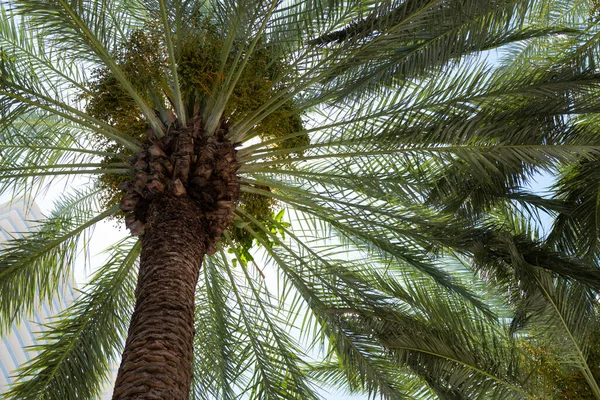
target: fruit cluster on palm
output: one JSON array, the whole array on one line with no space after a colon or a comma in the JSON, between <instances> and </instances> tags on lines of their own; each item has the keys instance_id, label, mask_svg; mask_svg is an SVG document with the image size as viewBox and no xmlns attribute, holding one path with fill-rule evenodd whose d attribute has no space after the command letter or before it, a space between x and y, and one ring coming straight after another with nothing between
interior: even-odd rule
<instances>
[{"instance_id":1,"label":"fruit cluster on palm","mask_svg":"<svg viewBox=\"0 0 600 400\"><path fill-rule=\"evenodd\" d=\"M36 232L5 244L0 259L0 334L33 310L36 298L50 299L62 281L70 278L79 240L98 222L109 217L128 227L133 236L108 249L108 262L97 271L76 302L53 323L39 355L20 369L20 379L6 396L17 399L85 399L97 396L112 361L122 359L113 398L319 399L319 385L334 386L387 399L600 397L598 358L598 187L598 43L593 6L576 1L469 0L426 1L422 0L325 2L315 1L116 1L14 0L2 5L0 24L0 191L30 195L62 178L92 176L89 188L66 194ZM543 197L525 189L542 172L558 176L552 197ZM551 233L544 237L536 220L542 212L555 219ZM485 61L495 48L506 60Z\"/></svg>"}]
</instances>

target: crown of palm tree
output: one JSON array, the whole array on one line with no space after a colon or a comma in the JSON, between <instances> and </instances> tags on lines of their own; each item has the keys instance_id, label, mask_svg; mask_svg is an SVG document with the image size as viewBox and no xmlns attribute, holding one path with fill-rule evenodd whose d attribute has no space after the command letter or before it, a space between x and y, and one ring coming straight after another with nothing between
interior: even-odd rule
<instances>
[{"instance_id":1,"label":"crown of palm tree","mask_svg":"<svg viewBox=\"0 0 600 400\"><path fill-rule=\"evenodd\" d=\"M579 3L511 0L350 2L290 1L102 1L26 0L2 5L0 24L0 134L0 191L31 194L62 178L91 176L90 187L66 194L34 234L8 242L0 256L0 334L33 309L36 298L49 299L71 272L81 239L97 222L110 217L127 224L133 235L108 249L108 262L95 273L77 301L54 322L39 355L20 370L20 380L7 395L12 398L79 399L95 397L107 378L109 364L119 359L136 298L137 261L163 241L171 254L190 246L201 267L195 293L191 398L317 398L321 382L385 398L536 398L552 385L529 348L540 341L559 344L563 363L581 372L590 395L600 396L588 350L593 347L600 273L597 267L597 130L595 122L597 33L582 20L564 15L582 15ZM545 199L522 188L541 171L561 172L557 198ZM541 211L558 215L553 233L545 242L530 217ZM180 238L153 228L165 219L203 232ZM500 66L484 62L488 50L509 45L510 60ZM546 339L527 328L532 326L551 330ZM178 295L176 287L153 289Z\"/></svg>"}]
</instances>

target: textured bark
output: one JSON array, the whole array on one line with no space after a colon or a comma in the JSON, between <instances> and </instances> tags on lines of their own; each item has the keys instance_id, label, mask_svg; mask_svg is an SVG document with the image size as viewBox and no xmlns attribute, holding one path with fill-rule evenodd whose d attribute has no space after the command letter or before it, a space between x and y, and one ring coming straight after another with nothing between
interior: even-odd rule
<instances>
[{"instance_id":1,"label":"textured bark","mask_svg":"<svg viewBox=\"0 0 600 400\"><path fill-rule=\"evenodd\" d=\"M118 186L124 191L119 206L125 214L126 225L133 235L144 235L148 208L155 198L170 194L176 196L187 195L194 200L209 223L208 236L212 239L207 244L207 254L213 254L223 233L233 221L235 208L239 195L239 180L237 176L238 166L235 147L227 138L227 129L220 129L211 136L201 129L200 121L194 118L187 127L180 127L159 140L146 143L143 151L131 158L133 178Z\"/></svg>"},{"instance_id":2,"label":"textured bark","mask_svg":"<svg viewBox=\"0 0 600 400\"><path fill-rule=\"evenodd\" d=\"M239 194L238 165L234 145L228 141L226 128L209 135L201 129L201 121L195 117L186 127L178 127L159 140L152 140L144 145L144 150L131 158L133 177L118 187L124 191L120 206L125 215L126 225L134 235L143 235L139 277L136 292L136 303L112 399L156 399L175 400L188 399L192 375L195 289L202 260L206 254L213 254L223 233L232 223Z\"/></svg>"},{"instance_id":3,"label":"textured bark","mask_svg":"<svg viewBox=\"0 0 600 400\"><path fill-rule=\"evenodd\" d=\"M194 295L200 268L209 240L207 230L208 223L196 202L186 195L165 194L153 200L148 210L144 236L142 240L142 249L134 312L132 317L124 352L112 399L188 399L192 375L194 320Z\"/></svg>"}]
</instances>

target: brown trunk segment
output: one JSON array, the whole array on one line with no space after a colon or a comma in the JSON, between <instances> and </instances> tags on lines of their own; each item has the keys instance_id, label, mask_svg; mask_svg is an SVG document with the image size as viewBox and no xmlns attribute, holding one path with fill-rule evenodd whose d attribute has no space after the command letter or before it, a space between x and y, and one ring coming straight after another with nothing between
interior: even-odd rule
<instances>
[{"instance_id":1,"label":"brown trunk segment","mask_svg":"<svg viewBox=\"0 0 600 400\"><path fill-rule=\"evenodd\" d=\"M208 223L196 202L186 195L180 196L165 194L154 199L148 209L145 234L142 240L142 249L134 312L131 320L127 340L112 399L156 399L173 400L188 399L192 375L194 320L194 295L201 264L207 249Z\"/></svg>"},{"instance_id":2,"label":"brown trunk segment","mask_svg":"<svg viewBox=\"0 0 600 400\"><path fill-rule=\"evenodd\" d=\"M112 399L149 399L182 400L188 399L192 376L195 289L204 255L214 253L223 233L232 223L240 189L237 171L239 167L234 146L227 138L227 129L220 129L211 136L201 129L201 121L196 118L185 127L175 127L163 138L146 143L143 151L131 158L133 178L121 185L123 196L120 202L121 210L125 212L125 221L133 235L143 235L139 275L136 291L136 303Z\"/></svg>"}]
</instances>

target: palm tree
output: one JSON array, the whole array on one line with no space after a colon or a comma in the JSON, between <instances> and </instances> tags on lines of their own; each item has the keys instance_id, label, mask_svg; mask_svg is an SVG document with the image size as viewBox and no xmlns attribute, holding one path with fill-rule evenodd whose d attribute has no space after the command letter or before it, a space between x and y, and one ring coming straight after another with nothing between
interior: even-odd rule
<instances>
[{"instance_id":1,"label":"palm tree","mask_svg":"<svg viewBox=\"0 0 600 400\"><path fill-rule=\"evenodd\" d=\"M529 43L578 33L569 20L558 25L544 14L555 9L541 2L521 1L278 2L102 1L26 0L4 5L0 22L1 112L0 191L30 194L62 178L91 176L89 188L67 194L35 234L10 242L0 257L0 334L32 308L36 297L50 298L61 280L70 274L79 239L98 222L109 217L125 223L133 236L108 249L110 256L77 301L55 324L40 355L20 371L22 379L7 395L13 398L93 399L127 336L113 398L235 398L242 393L251 398L316 398L315 383L322 381L389 398L536 397L541 385L507 321L523 326L522 314L545 307L557 288L584 288L580 303L589 306L599 286L596 265L538 242L514 202L544 207L549 203L516 189L540 169L556 167L597 153L595 136L581 142L566 133L573 122L564 116L585 100L574 95L593 89L598 79L592 72L586 80L518 64L496 71L481 60L484 51L511 43ZM301 345L301 335L327 349L323 362L311 364ZM518 289L509 303L485 283L494 278L501 288ZM597 396L589 370L582 366L587 381Z\"/></svg>"}]
</instances>

